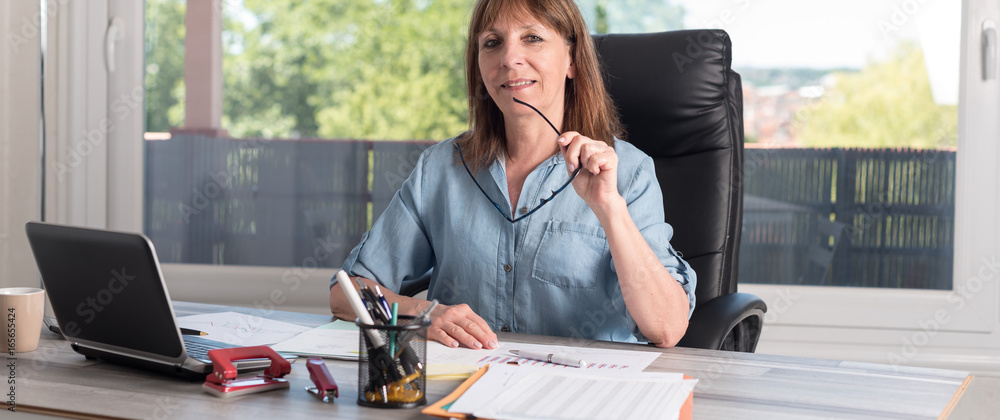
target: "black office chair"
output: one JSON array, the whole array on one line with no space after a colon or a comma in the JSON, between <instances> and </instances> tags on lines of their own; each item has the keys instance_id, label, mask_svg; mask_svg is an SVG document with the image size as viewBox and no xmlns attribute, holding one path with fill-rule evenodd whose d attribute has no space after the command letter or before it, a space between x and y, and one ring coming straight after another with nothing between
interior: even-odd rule
<instances>
[{"instance_id":1,"label":"black office chair","mask_svg":"<svg viewBox=\"0 0 1000 420\"><path fill-rule=\"evenodd\" d=\"M671 243L697 273L696 307L685 335L678 346L753 352L760 336L766 305L757 296L737 292L738 255L743 216L743 126L741 81L739 75L731 70L732 46L727 33L720 30L694 30L644 34L616 34L595 36L597 48L604 64L608 88L618 107L628 135L628 140L653 158L663 194L666 220L675 229Z\"/></svg>"},{"instance_id":2,"label":"black office chair","mask_svg":"<svg viewBox=\"0 0 1000 420\"><path fill-rule=\"evenodd\" d=\"M685 335L678 346L753 352L760 336L766 305L757 296L737 292L738 255L743 216L743 131L741 82L739 75L731 70L731 43L727 33L720 30L698 30L643 34L595 35L597 48L604 64L608 88L618 107L630 141L653 158L663 194L666 219L674 228L673 245L697 273L696 306ZM417 280L404 282L402 293L410 296L428 287L429 275Z\"/></svg>"}]
</instances>

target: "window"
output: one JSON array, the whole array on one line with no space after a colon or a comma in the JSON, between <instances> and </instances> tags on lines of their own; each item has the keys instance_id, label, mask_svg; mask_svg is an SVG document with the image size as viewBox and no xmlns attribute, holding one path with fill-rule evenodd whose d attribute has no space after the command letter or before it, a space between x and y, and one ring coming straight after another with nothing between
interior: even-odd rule
<instances>
[{"instance_id":1,"label":"window","mask_svg":"<svg viewBox=\"0 0 1000 420\"><path fill-rule=\"evenodd\" d=\"M222 115L218 132L207 137L203 130L186 130L183 40L186 1L180 0L151 0L147 2L147 143L146 233L153 239L164 262L287 267L313 263L321 267L339 267L408 175L420 151L434 141L451 137L466 129L466 105L462 49L468 2L459 0L412 2L225 2L222 8ZM208 73L194 73L196 78L208 78Z\"/></svg>"},{"instance_id":2,"label":"window","mask_svg":"<svg viewBox=\"0 0 1000 420\"><path fill-rule=\"evenodd\" d=\"M745 138L745 207L739 271L741 283L929 289L948 290L952 288L956 155L957 137L961 3L951 2L852 1L831 3L779 1L721 0L713 2L685 1L685 27L716 27L728 30L734 42L734 68L743 78Z\"/></svg>"},{"instance_id":3,"label":"window","mask_svg":"<svg viewBox=\"0 0 1000 420\"><path fill-rule=\"evenodd\" d=\"M902 363L935 364L951 360L996 362L996 256L1000 254L998 212L996 121L1000 85L982 73L983 29L1000 19L1000 7L981 0L965 0L961 9L935 10L948 2L893 1L836 3L738 0L709 3L690 1L580 1L594 27L620 31L665 30L697 26L724 27L734 39L734 69L742 74L746 89L747 176L749 193L744 247L742 264L754 263L777 274L756 273L753 265L741 266L742 290L762 296L771 306L759 351L890 362L893 354L906 356ZM199 262L164 264L173 298L253 305L264 308L325 310L325 285L338 259L323 252L349 249L354 240L326 241L329 235L356 235L378 216L379 205L403 178L424 140L439 140L458 132L451 124L463 119L463 100L453 101L441 83L401 69L430 69L445 75L455 60L420 61L416 45L429 56L457 54L445 45L461 43L464 22L452 29L441 5L449 5L465 19L469 2L411 1L329 2L343 19L327 19L324 31L309 31L308 20L324 20L312 2L289 9L266 1L221 2L223 66L231 66L244 51L267 51L243 64L245 81L224 77L226 101L220 108L218 127L240 141L175 130L168 140L146 140L146 167L131 170L127 147L143 130L121 127L107 136L108 161L90 158L70 174L68 200L51 201L70 219L120 221L116 213L145 212L147 233L200 244L190 248L157 242L160 257ZM85 64L103 57L104 33L90 33L77 21L106 21L116 15L134 13L126 1L110 0L108 9L67 7L66 37L55 39L56 79L65 80L72 98L96 98L77 86L109 90L107 102L68 104L65 113L86 112L86 119L62 116L61 137L99 126L101 110L111 117L114 99L129 91L128 67L111 76ZM145 72L146 104L169 97L177 101L146 119L150 133L186 126L183 82L166 82L168 96L157 92L166 67L151 68L158 43L148 31ZM857 110L867 95L872 107L903 111L903 118L873 118L874 110L839 127L830 116ZM349 47L362 44L385 53L373 65L390 71L365 70ZM889 256L863 277L838 262L845 255L852 261L876 258L883 251ZM141 178L147 173L146 200L128 198L117 181ZM356 59L327 73L310 74L305 65L343 56ZM171 163L158 166L155 154L184 137L191 138ZM846 143L881 131L905 143ZM400 122L426 107L443 115L408 125ZM962 26L925 38L927 20ZM149 31L159 31L150 13L160 3L182 5L179 1L149 0L146 12ZM814 251L833 251L828 263L806 265ZM408 26L397 17L412 15L441 25ZM295 106L317 109L312 120L293 117ZM126 19L125 41L139 39L136 22ZM361 131L323 131L345 120ZM259 250L282 234L286 245L271 247L275 256ZM347 105L341 109L315 102L326 95ZM302 26L278 28L282 13L299 13L286 19ZM396 90L389 76L405 77L409 89ZM381 37L395 26L407 29L407 36ZM68 54L84 39L90 54ZM868 77L886 72L899 75L873 83ZM805 63L811 51L822 51L818 64ZM241 251L254 266L233 265ZM922 266L904 258L906 252L920 254ZM642 18L618 17L630 10L642 10ZM349 156L353 165L329 163L343 155ZM90 193L107 191L105 206ZM183 204L194 210L185 226ZM142 63L142 53L121 63ZM256 236L260 242L250 247L244 239ZM876 100L898 94L893 104ZM842 10L856 17L838 21ZM395 98L385 106L373 98ZM274 199L281 195L304 197L294 200ZM927 39L947 41L943 49ZM381 153L384 146L406 149ZM859 60L844 56L862 50ZM889 129L870 125L889 121ZM397 37L405 47L391 47ZM391 67L400 61L413 67Z\"/></svg>"}]
</instances>

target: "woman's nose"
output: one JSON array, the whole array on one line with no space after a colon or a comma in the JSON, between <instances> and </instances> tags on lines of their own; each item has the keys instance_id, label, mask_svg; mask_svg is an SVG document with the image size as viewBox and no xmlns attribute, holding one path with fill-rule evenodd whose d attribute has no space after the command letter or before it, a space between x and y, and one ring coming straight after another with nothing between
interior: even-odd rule
<instances>
[{"instance_id":1,"label":"woman's nose","mask_svg":"<svg viewBox=\"0 0 1000 420\"><path fill-rule=\"evenodd\" d=\"M524 56L522 47L516 43L504 43L501 59L501 64L506 67L512 67L520 65L524 63Z\"/></svg>"}]
</instances>

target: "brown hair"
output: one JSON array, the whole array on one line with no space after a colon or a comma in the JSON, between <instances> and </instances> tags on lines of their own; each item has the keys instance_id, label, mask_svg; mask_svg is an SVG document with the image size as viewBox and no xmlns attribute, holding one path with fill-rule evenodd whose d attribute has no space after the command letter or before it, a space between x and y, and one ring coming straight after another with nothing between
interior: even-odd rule
<instances>
[{"instance_id":1,"label":"brown hair","mask_svg":"<svg viewBox=\"0 0 1000 420\"><path fill-rule=\"evenodd\" d=\"M606 89L594 43L582 15L573 0L479 0L475 6L471 16L465 57L469 107L469 130L458 136L457 141L461 146L466 160L474 170L487 166L497 159L504 151L506 136L502 113L489 94L482 79L478 61L479 47L478 36L491 25L505 16L531 16L558 32L570 46L570 51L575 68L575 78L566 80L562 131L577 131L586 136L613 146L615 136L623 139L624 135L615 106Z\"/></svg>"}]
</instances>

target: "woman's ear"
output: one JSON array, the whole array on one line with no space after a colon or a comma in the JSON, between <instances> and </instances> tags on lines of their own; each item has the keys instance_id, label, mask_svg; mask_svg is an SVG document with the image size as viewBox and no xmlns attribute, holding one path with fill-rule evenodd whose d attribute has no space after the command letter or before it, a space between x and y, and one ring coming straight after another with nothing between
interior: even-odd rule
<instances>
[{"instance_id":1,"label":"woman's ear","mask_svg":"<svg viewBox=\"0 0 1000 420\"><path fill-rule=\"evenodd\" d=\"M575 77L575 66L573 62L571 60L567 73L567 78L572 79Z\"/></svg>"}]
</instances>

